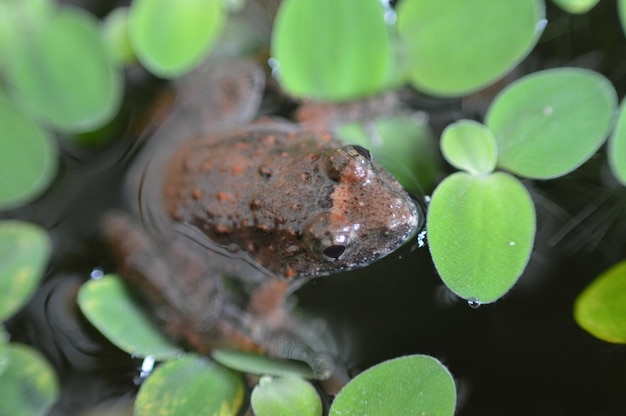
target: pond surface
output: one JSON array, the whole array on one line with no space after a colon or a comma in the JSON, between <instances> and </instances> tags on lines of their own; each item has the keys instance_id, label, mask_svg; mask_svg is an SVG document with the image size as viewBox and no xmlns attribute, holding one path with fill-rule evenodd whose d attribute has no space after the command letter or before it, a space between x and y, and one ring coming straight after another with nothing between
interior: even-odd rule
<instances>
[{"instance_id":1,"label":"pond surface","mask_svg":"<svg viewBox=\"0 0 626 416\"><path fill-rule=\"evenodd\" d=\"M298 291L299 304L330 322L342 360L354 374L388 358L417 353L428 354L441 359L456 379L459 396L458 415L622 415L626 413L626 347L599 341L578 327L571 316L574 299L593 278L626 255L626 188L610 188L606 178L606 164L600 155L578 171L551 183L528 182L538 209L538 239L528 269L512 291L495 304L473 308L449 293L435 273L427 248L405 249L364 269L314 280ZM31 343L43 351L58 369L63 382L63 397L53 414L68 414L108 399L127 398L133 393L140 363L118 351L80 319L73 298L80 283L89 278L93 270L113 271L112 263L97 234L97 219L106 211L119 206L120 185L134 147L127 137L103 151L86 152L64 148L60 178L41 200L8 216L40 223L51 233L56 249L46 282L26 309L7 324L14 339ZM609 77L622 97L626 88L625 66L626 42L615 17L615 2L602 2L588 16L570 17L549 7L548 20L561 29L550 34L521 68L530 70L573 62L599 70ZM449 121L476 114L464 114L458 102L434 102L431 118L436 133Z\"/></svg>"}]
</instances>

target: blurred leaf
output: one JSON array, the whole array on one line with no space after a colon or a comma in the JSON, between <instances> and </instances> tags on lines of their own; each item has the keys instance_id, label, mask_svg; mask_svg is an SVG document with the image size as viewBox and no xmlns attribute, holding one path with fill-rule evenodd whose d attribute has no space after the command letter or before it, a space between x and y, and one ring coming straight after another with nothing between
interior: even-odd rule
<instances>
[{"instance_id":1,"label":"blurred leaf","mask_svg":"<svg viewBox=\"0 0 626 416\"><path fill-rule=\"evenodd\" d=\"M497 155L496 142L491 131L482 124L471 120L462 120L451 124L443 131L440 145L443 155L450 164L457 168L473 174L489 174L494 170L496 163Z\"/></svg>"},{"instance_id":2,"label":"blurred leaf","mask_svg":"<svg viewBox=\"0 0 626 416\"><path fill-rule=\"evenodd\" d=\"M320 397L314 387L308 382L300 378L294 377L281 377L277 378L269 377L262 377L257 385L253 390L251 397L251 403L255 416L322 416L322 405Z\"/></svg>"},{"instance_id":3,"label":"blurred leaf","mask_svg":"<svg viewBox=\"0 0 626 416\"><path fill-rule=\"evenodd\" d=\"M134 62L136 58L130 41L128 30L128 15L129 11L127 7L120 7L113 10L106 18L102 25L103 37L105 45L112 60L119 65L125 65Z\"/></svg>"},{"instance_id":4,"label":"blurred leaf","mask_svg":"<svg viewBox=\"0 0 626 416\"><path fill-rule=\"evenodd\" d=\"M383 10L378 0L285 0L281 4L277 14L272 37L272 55L278 62L280 70L279 77L282 86L293 95L324 100L346 100L375 93L382 89L387 78L390 67L392 53L388 28L384 20Z\"/></svg>"},{"instance_id":5,"label":"blurred leaf","mask_svg":"<svg viewBox=\"0 0 626 416\"><path fill-rule=\"evenodd\" d=\"M23 205L33 200L46 190L56 175L57 167L57 149L53 140L28 117L19 110L0 93L0 157L0 210Z\"/></svg>"},{"instance_id":6,"label":"blurred leaf","mask_svg":"<svg viewBox=\"0 0 626 416\"><path fill-rule=\"evenodd\" d=\"M9 335L6 330L4 326L0 324L0 380L5 370L8 366L10 359L10 352Z\"/></svg>"},{"instance_id":7,"label":"blurred leaf","mask_svg":"<svg viewBox=\"0 0 626 416\"><path fill-rule=\"evenodd\" d=\"M403 186L415 194L422 194L426 189L430 189L441 170L440 159L429 128L425 120L421 120L414 115L395 115L376 119L371 124L351 123L341 126L338 133L342 140L348 143L360 145L370 150L375 160L392 173Z\"/></svg>"},{"instance_id":8,"label":"blurred leaf","mask_svg":"<svg viewBox=\"0 0 626 416\"><path fill-rule=\"evenodd\" d=\"M135 416L142 416L165 415L172 416L203 415L236 415L243 402L244 394L244 386L240 375L205 358L194 354L188 354L184 358L167 362L161 365L149 376L140 389L135 404Z\"/></svg>"},{"instance_id":9,"label":"blurred leaf","mask_svg":"<svg viewBox=\"0 0 626 416\"><path fill-rule=\"evenodd\" d=\"M622 261L599 276L586 288L578 296L574 305L574 317L577 323L585 330L594 336L608 342L626 344L626 261Z\"/></svg>"},{"instance_id":10,"label":"blurred leaf","mask_svg":"<svg viewBox=\"0 0 626 416\"><path fill-rule=\"evenodd\" d=\"M427 224L428 243L435 266L445 284L460 297L479 303L490 303L504 295L516 282L528 262L533 243L535 230L535 211L529 193L517 179L505 173L496 173L485 176L477 176L464 173L457 173L448 177L436 188L429 205Z\"/></svg>"},{"instance_id":11,"label":"blurred leaf","mask_svg":"<svg viewBox=\"0 0 626 416\"><path fill-rule=\"evenodd\" d=\"M114 275L107 275L97 280L91 280L85 283L81 288L78 295L78 303L83 313L92 324L115 345L124 351L139 357L153 356L158 360L174 357L181 354L181 349L170 341L141 307L120 278Z\"/></svg>"},{"instance_id":12,"label":"blurred leaf","mask_svg":"<svg viewBox=\"0 0 626 416\"><path fill-rule=\"evenodd\" d=\"M0 222L0 321L4 320L11 316L24 305L35 291L44 274L51 252L51 243L47 234L42 228L34 224L17 221L7 220Z\"/></svg>"},{"instance_id":13,"label":"blurred leaf","mask_svg":"<svg viewBox=\"0 0 626 416\"><path fill-rule=\"evenodd\" d=\"M59 389L55 374L51 367L39 353L33 349L24 345L16 344L9 344L9 350L10 358L8 366L0 376L0 414L15 416L41 416L46 415L57 398Z\"/></svg>"},{"instance_id":14,"label":"blurred leaf","mask_svg":"<svg viewBox=\"0 0 626 416\"><path fill-rule=\"evenodd\" d=\"M343 388L336 397L330 409L330 416L391 415L453 415L456 404L456 392L454 380L448 370L435 358L424 355L412 355L386 361L375 366L358 375Z\"/></svg>"},{"instance_id":15,"label":"blurred leaf","mask_svg":"<svg viewBox=\"0 0 626 416\"><path fill-rule=\"evenodd\" d=\"M21 40L24 33L44 23L50 16L53 12L56 5L53 0L11 0L13 1L2 0L0 3L0 67L5 63L10 48L15 47L20 47Z\"/></svg>"},{"instance_id":16,"label":"blurred leaf","mask_svg":"<svg viewBox=\"0 0 626 416\"><path fill-rule=\"evenodd\" d=\"M612 84L603 75L589 70L577 68L559 68L541 71L522 78L501 91L492 104L487 114L485 123L494 133L498 147L498 166L524 177L542 179L547 179L561 176L575 169L590 158L604 142L612 126L614 114L617 104L617 96Z\"/></svg>"},{"instance_id":17,"label":"blurred leaf","mask_svg":"<svg viewBox=\"0 0 626 416\"><path fill-rule=\"evenodd\" d=\"M618 8L618 14L621 26L622 27L622 31L626 32L626 0L618 0L617 4Z\"/></svg>"},{"instance_id":18,"label":"blurred leaf","mask_svg":"<svg viewBox=\"0 0 626 416\"><path fill-rule=\"evenodd\" d=\"M609 140L608 147L608 155L609 165L613 173L622 184L626 186L626 100L622 101L622 102L615 130Z\"/></svg>"},{"instance_id":19,"label":"blurred leaf","mask_svg":"<svg viewBox=\"0 0 626 416\"><path fill-rule=\"evenodd\" d=\"M295 376L305 378L314 378L314 374L307 364L298 361L277 359L252 353L234 350L218 349L212 351L211 355L213 359L223 365L236 370L247 373L261 375L288 376Z\"/></svg>"},{"instance_id":20,"label":"blurred leaf","mask_svg":"<svg viewBox=\"0 0 626 416\"><path fill-rule=\"evenodd\" d=\"M553 2L564 10L570 13L583 14L587 12L593 8L600 0L553 0Z\"/></svg>"},{"instance_id":21,"label":"blurred leaf","mask_svg":"<svg viewBox=\"0 0 626 416\"><path fill-rule=\"evenodd\" d=\"M167 78L177 77L194 69L200 61L206 57L220 34L227 17L222 0L134 0L131 5L128 25L131 43L140 62L156 75Z\"/></svg>"},{"instance_id":22,"label":"blurred leaf","mask_svg":"<svg viewBox=\"0 0 626 416\"><path fill-rule=\"evenodd\" d=\"M25 110L60 130L76 132L97 128L110 120L116 113L119 107L122 89L121 79L117 70L110 61L100 34L100 29L94 17L84 11L65 6L42 22L39 26L24 34L18 46L11 49L7 61L7 78L12 94Z\"/></svg>"},{"instance_id":23,"label":"blurred leaf","mask_svg":"<svg viewBox=\"0 0 626 416\"><path fill-rule=\"evenodd\" d=\"M453 96L466 95L490 84L507 73L531 51L541 34L543 28L540 24L544 18L544 6L542 0L511 0L503 1L481 0L448 0L442 1L420 0L403 0L398 7L398 28L401 40L406 46L410 68L410 82L419 90L438 96Z\"/></svg>"}]
</instances>

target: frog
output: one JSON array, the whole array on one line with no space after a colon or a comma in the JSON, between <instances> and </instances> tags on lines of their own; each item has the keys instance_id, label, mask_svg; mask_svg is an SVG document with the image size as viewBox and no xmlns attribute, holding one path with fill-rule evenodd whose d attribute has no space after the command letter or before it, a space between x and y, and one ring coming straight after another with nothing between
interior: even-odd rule
<instances>
[{"instance_id":1,"label":"frog","mask_svg":"<svg viewBox=\"0 0 626 416\"><path fill-rule=\"evenodd\" d=\"M168 334L203 354L224 346L307 363L319 379L329 378L337 369L337 361L323 341L324 337L294 313L293 294L306 281L364 267L398 249L421 229L425 217L420 205L387 170L377 163L366 148L340 141L332 125L341 112L333 105L333 116L318 110L300 112L307 115L295 121L257 115L269 77L257 62L247 59L203 65L175 85L175 105L152 135L129 170L126 188L130 213L114 212L105 217L102 227L121 276L127 279Z\"/></svg>"}]
</instances>

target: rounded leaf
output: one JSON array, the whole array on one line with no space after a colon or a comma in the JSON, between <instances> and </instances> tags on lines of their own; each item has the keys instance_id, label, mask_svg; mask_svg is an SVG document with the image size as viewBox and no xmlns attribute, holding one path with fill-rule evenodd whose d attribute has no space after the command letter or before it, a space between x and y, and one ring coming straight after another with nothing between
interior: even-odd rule
<instances>
[{"instance_id":1,"label":"rounded leaf","mask_svg":"<svg viewBox=\"0 0 626 416\"><path fill-rule=\"evenodd\" d=\"M125 65L131 63L136 59L133 51L128 32L128 17L129 11L127 7L120 7L115 9L107 15L102 26L103 36L109 55L113 61L120 65Z\"/></svg>"},{"instance_id":2,"label":"rounded leaf","mask_svg":"<svg viewBox=\"0 0 626 416\"><path fill-rule=\"evenodd\" d=\"M520 79L503 90L495 99L488 111L485 123L495 135L498 148L498 166L524 177L542 179L547 179L561 176L575 169L590 158L604 142L612 126L614 113L617 105L617 95L611 83L601 74L581 68L558 68L541 71Z\"/></svg>"},{"instance_id":3,"label":"rounded leaf","mask_svg":"<svg viewBox=\"0 0 626 416\"><path fill-rule=\"evenodd\" d=\"M3 373L7 367L9 363L10 359L10 350L11 346L9 343L9 335L6 330L4 326L0 324L0 380Z\"/></svg>"},{"instance_id":4,"label":"rounded leaf","mask_svg":"<svg viewBox=\"0 0 626 416\"><path fill-rule=\"evenodd\" d=\"M114 275L107 275L101 278L88 281L81 288L78 295L78 303L82 312L90 322L96 328L110 341L122 350L139 357L153 356L158 360L174 357L181 354L180 348L171 342L155 324L148 314L143 310L122 280Z\"/></svg>"},{"instance_id":5,"label":"rounded leaf","mask_svg":"<svg viewBox=\"0 0 626 416\"><path fill-rule=\"evenodd\" d=\"M25 204L33 200L46 190L55 176L57 170L58 158L56 145L50 136L0 94L0 157L0 175L3 179L0 183L0 209L7 209Z\"/></svg>"},{"instance_id":6,"label":"rounded leaf","mask_svg":"<svg viewBox=\"0 0 626 416\"><path fill-rule=\"evenodd\" d=\"M133 415L138 416L168 415L172 416L203 415L236 415L243 402L244 394L244 386L240 375L205 358L194 354L188 354L184 358L167 362L157 367L140 388L136 400Z\"/></svg>"},{"instance_id":7,"label":"rounded leaf","mask_svg":"<svg viewBox=\"0 0 626 416\"><path fill-rule=\"evenodd\" d=\"M622 102L616 126L613 133L608 142L608 157L609 165L614 175L622 184L626 186L626 100L622 101Z\"/></svg>"},{"instance_id":8,"label":"rounded leaf","mask_svg":"<svg viewBox=\"0 0 626 416\"><path fill-rule=\"evenodd\" d=\"M496 166L497 152L495 138L489 129L482 124L471 120L461 120L448 126L443 132L440 144L443 155L450 164L455 167L473 174L490 174Z\"/></svg>"},{"instance_id":9,"label":"rounded leaf","mask_svg":"<svg viewBox=\"0 0 626 416\"><path fill-rule=\"evenodd\" d=\"M305 378L314 378L314 374L308 365L303 362L292 360L283 360L237 350L216 349L212 351L211 355L213 359L223 365L232 369L247 373L261 375L286 376L295 376Z\"/></svg>"},{"instance_id":10,"label":"rounded leaf","mask_svg":"<svg viewBox=\"0 0 626 416\"><path fill-rule=\"evenodd\" d=\"M24 34L20 44L10 50L7 68L8 81L15 97L28 112L61 130L75 132L95 129L107 122L116 114L120 103L122 87L120 75L110 60L102 39L99 27L93 16L83 11L69 7L64 7L52 15L39 26Z\"/></svg>"},{"instance_id":11,"label":"rounded leaf","mask_svg":"<svg viewBox=\"0 0 626 416\"><path fill-rule=\"evenodd\" d=\"M381 363L361 373L347 384L336 397L330 409L330 416L387 415L453 415L456 404L456 392L454 380L446 367L433 357L422 355L413 355L394 359Z\"/></svg>"},{"instance_id":12,"label":"rounded leaf","mask_svg":"<svg viewBox=\"0 0 626 416\"><path fill-rule=\"evenodd\" d=\"M488 85L504 75L526 56L536 43L543 29L544 9L543 2L539 0L511 0L503 1L481 0L448 0L442 1L420 0L403 0L398 7L398 32L407 52L410 68L410 82L418 89L436 96L456 96L470 93Z\"/></svg>"},{"instance_id":13,"label":"rounded leaf","mask_svg":"<svg viewBox=\"0 0 626 416\"><path fill-rule=\"evenodd\" d=\"M43 275L51 253L51 242L45 230L34 224L18 221L1 221L0 226L0 321L7 319L23 306L35 291Z\"/></svg>"},{"instance_id":14,"label":"rounded leaf","mask_svg":"<svg viewBox=\"0 0 626 416\"><path fill-rule=\"evenodd\" d=\"M370 150L374 159L392 173L395 178L407 189L415 194L422 194L425 189L432 189L436 176L441 172L441 161L437 152L431 132L425 120L412 115L395 115L376 119L373 123L366 125L362 123L349 123L341 126L338 132L341 139L348 143L360 145Z\"/></svg>"},{"instance_id":15,"label":"rounded leaf","mask_svg":"<svg viewBox=\"0 0 626 416\"><path fill-rule=\"evenodd\" d=\"M131 43L140 62L156 75L168 78L177 77L194 69L201 60L207 56L218 37L225 23L226 15L222 0L134 0L131 5L129 21L129 33Z\"/></svg>"},{"instance_id":16,"label":"rounded leaf","mask_svg":"<svg viewBox=\"0 0 626 416\"><path fill-rule=\"evenodd\" d=\"M626 0L618 0L617 4L618 8L618 14L621 26L623 31L626 33Z\"/></svg>"},{"instance_id":17,"label":"rounded leaf","mask_svg":"<svg viewBox=\"0 0 626 416\"><path fill-rule=\"evenodd\" d=\"M566 11L570 13L579 14L583 14L587 12L593 8L600 0L553 0L553 2Z\"/></svg>"},{"instance_id":18,"label":"rounded leaf","mask_svg":"<svg viewBox=\"0 0 626 416\"><path fill-rule=\"evenodd\" d=\"M585 330L594 336L605 341L622 344L626 344L626 261L622 261L599 276L586 288L579 294L574 305L574 317L577 323Z\"/></svg>"},{"instance_id":19,"label":"rounded leaf","mask_svg":"<svg viewBox=\"0 0 626 416\"><path fill-rule=\"evenodd\" d=\"M55 373L46 360L35 350L24 345L16 344L9 344L9 363L5 370L0 376L0 414L15 416L32 416L47 415L51 407L58 397L59 388Z\"/></svg>"},{"instance_id":20,"label":"rounded leaf","mask_svg":"<svg viewBox=\"0 0 626 416\"><path fill-rule=\"evenodd\" d=\"M314 387L308 382L303 379L295 377L281 377L277 378L269 377L262 377L257 386L253 389L251 397L251 403L255 416L322 416L322 405L320 397Z\"/></svg>"},{"instance_id":21,"label":"rounded leaf","mask_svg":"<svg viewBox=\"0 0 626 416\"><path fill-rule=\"evenodd\" d=\"M281 3L274 26L272 38L272 53L280 68L279 79L283 87L292 95L328 100L345 100L374 93L382 88L390 70L392 53L388 27L385 23L383 9L378 0L286 0Z\"/></svg>"},{"instance_id":22,"label":"rounded leaf","mask_svg":"<svg viewBox=\"0 0 626 416\"><path fill-rule=\"evenodd\" d=\"M456 173L446 178L435 190L429 206L427 221L427 234L430 251L437 270L445 284L458 296L478 303L490 303L500 298L513 286L523 271L529 259L533 243L535 230L535 211L529 193L517 179L505 173L499 173L483 176Z\"/></svg>"}]
</instances>

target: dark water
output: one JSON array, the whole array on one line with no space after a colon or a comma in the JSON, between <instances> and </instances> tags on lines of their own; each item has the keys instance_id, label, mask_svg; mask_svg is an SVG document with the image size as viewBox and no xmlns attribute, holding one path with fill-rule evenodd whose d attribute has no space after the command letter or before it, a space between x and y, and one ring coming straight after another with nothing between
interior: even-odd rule
<instances>
[{"instance_id":1,"label":"dark water","mask_svg":"<svg viewBox=\"0 0 626 416\"><path fill-rule=\"evenodd\" d=\"M405 354L421 353L436 356L448 367L456 379L459 396L458 415L626 415L626 346L613 345L595 339L577 326L571 317L574 298L595 276L626 255L626 188L613 186L606 172L606 164L601 154L578 171L558 181L527 183L537 204L539 226L536 245L528 269L513 290L499 302L474 309L449 294L434 271L427 249L405 250L359 271L312 281L297 293L301 305L329 321L336 336L338 348L345 363L355 373L383 360ZM105 149L82 151L64 146L61 172L54 186L38 202L6 216L38 222L48 229L54 239L55 253L44 285L27 308L7 324L13 339L30 343L44 352L58 370L63 384L63 397L53 414L75 414L82 408L110 399L129 397L135 389L133 382L139 364L112 347L80 318L73 300L77 288L96 267L111 272L112 265L97 235L97 218L104 212L119 205L119 189L129 158L125 156L132 147L122 126L116 134L124 139ZM622 96L626 86L626 41L617 22L615 3L604 1L587 16L572 17L549 7L549 25L543 41L521 68L531 70L574 62L600 71L609 77ZM435 131L456 118L477 116L473 112L466 113L459 103L426 99ZM130 102L151 96L145 84L130 85ZM127 114L134 114L132 103Z\"/></svg>"}]
</instances>

